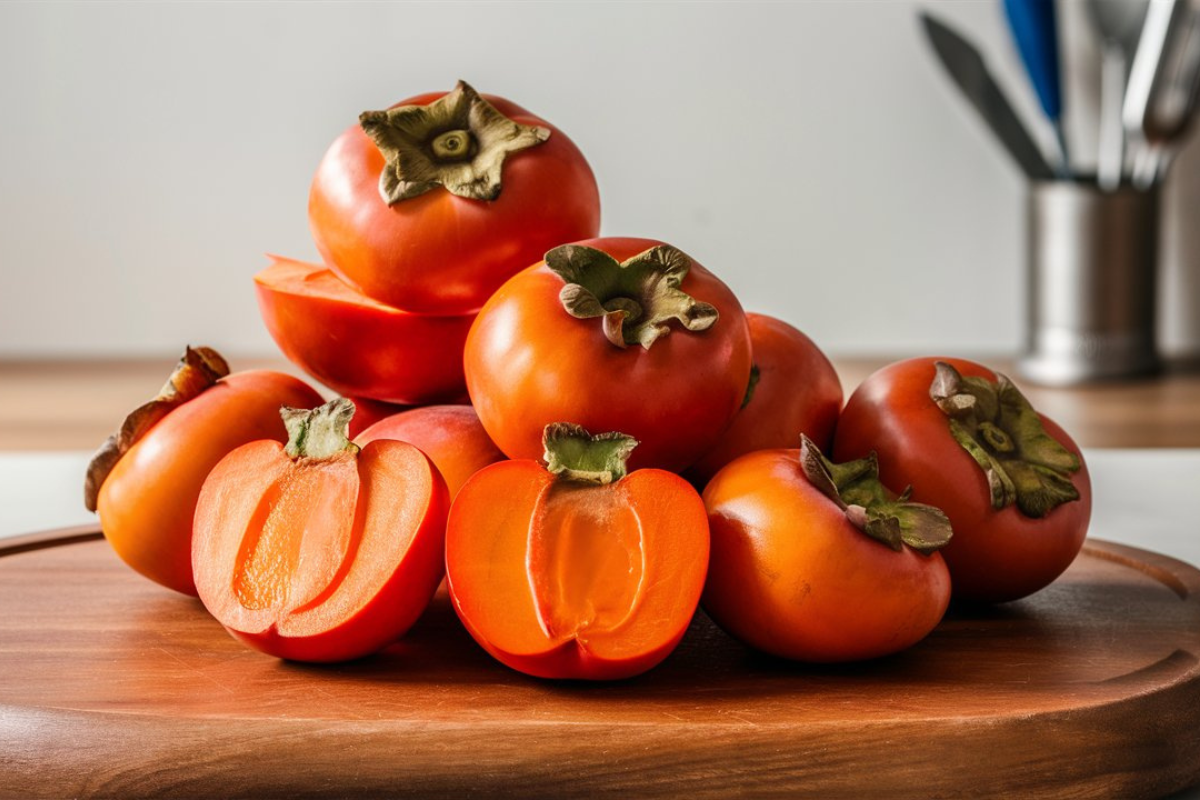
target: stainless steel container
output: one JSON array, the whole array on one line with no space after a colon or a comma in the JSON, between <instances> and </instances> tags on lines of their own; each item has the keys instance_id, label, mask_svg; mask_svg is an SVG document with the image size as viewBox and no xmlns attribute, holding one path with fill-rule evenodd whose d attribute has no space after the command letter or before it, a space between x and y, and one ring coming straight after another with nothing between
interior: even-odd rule
<instances>
[{"instance_id":1,"label":"stainless steel container","mask_svg":"<svg viewBox=\"0 0 1200 800\"><path fill-rule=\"evenodd\" d=\"M1018 370L1028 381L1049 385L1064 385L1149 375L1160 369L1156 338L1156 311L1158 234L1158 186L1144 192L1125 185L1113 192L1103 192L1091 181L1033 182L1028 197L1028 313L1024 351L1018 362Z\"/></svg>"}]
</instances>

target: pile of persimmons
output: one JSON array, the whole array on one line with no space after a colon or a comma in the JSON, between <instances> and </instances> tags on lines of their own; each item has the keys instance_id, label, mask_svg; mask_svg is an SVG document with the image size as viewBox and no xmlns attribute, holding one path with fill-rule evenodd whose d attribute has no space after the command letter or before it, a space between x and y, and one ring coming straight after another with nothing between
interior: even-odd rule
<instances>
[{"instance_id":1,"label":"pile of persimmons","mask_svg":"<svg viewBox=\"0 0 1200 800\"><path fill-rule=\"evenodd\" d=\"M700 604L720 627L748 645L787 658L826 662L873 658L912 646L938 625L951 599L997 603L1023 597L1054 581L1082 547L1091 508L1089 476L1075 443L1002 376L961 358L918 358L890 365L864 381L846 402L835 369L812 341L785 321L746 312L718 275L746 265L702 263L668 242L598 237L601 202L585 157L562 131L518 106L460 83L452 92L422 95L362 116L329 147L312 182L308 215L323 265L278 258L255 278L263 319L285 356L339 397L330 401L298 378L272 371L235 372L210 348L189 348L159 396L133 412L96 455L88 474L86 495L115 551L136 571L174 590L195 595L232 636L271 655L306 661L337 661L369 655L396 640L418 619L443 579L462 625L494 658L522 672L549 678L621 679L648 670L673 651Z\"/></svg>"}]
</instances>

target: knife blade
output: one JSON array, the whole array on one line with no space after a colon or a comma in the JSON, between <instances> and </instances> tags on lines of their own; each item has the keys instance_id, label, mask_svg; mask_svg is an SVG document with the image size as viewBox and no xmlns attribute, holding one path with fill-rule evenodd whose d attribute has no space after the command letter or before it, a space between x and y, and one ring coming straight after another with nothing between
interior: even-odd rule
<instances>
[{"instance_id":1,"label":"knife blade","mask_svg":"<svg viewBox=\"0 0 1200 800\"><path fill-rule=\"evenodd\" d=\"M953 81L983 118L989 128L1029 178L1037 180L1053 180L1055 174L987 67L979 50L961 35L927 12L921 12L920 17L929 40L940 62Z\"/></svg>"}]
</instances>

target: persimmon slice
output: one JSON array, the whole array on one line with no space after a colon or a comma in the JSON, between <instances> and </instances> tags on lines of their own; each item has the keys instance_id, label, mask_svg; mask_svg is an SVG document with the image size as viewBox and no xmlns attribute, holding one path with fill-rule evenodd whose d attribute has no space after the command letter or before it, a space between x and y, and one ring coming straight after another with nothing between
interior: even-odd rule
<instances>
[{"instance_id":1,"label":"persimmon slice","mask_svg":"<svg viewBox=\"0 0 1200 800\"><path fill-rule=\"evenodd\" d=\"M447 580L457 613L476 640L498 660L527 674L557 678L612 679L637 675L662 661L681 639L696 609L708 565L708 527L703 505L693 487L673 473L649 469L623 475L626 452L618 458L620 469L562 469L551 457L549 468L531 460L499 462L479 471L460 489L447 524ZM589 435L572 426L574 437Z\"/></svg>"},{"instance_id":2,"label":"persimmon slice","mask_svg":"<svg viewBox=\"0 0 1200 800\"><path fill-rule=\"evenodd\" d=\"M407 443L382 440L359 449L344 438L339 450L323 454L289 453L276 442L255 442L235 451L219 463L204 484L197 512L193 559L199 596L211 613L236 637L270 654L299 660L328 661L348 659L374 652L402 634L422 612L443 576L442 552L449 492L427 456Z\"/></svg>"}]
</instances>

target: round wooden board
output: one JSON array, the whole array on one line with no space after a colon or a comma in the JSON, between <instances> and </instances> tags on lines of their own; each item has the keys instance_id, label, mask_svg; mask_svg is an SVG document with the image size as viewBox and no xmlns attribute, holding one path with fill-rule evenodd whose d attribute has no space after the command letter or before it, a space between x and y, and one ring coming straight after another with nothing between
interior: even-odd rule
<instances>
[{"instance_id":1,"label":"round wooden board","mask_svg":"<svg viewBox=\"0 0 1200 800\"><path fill-rule=\"evenodd\" d=\"M93 530L73 529L0 544L0 797L135 796L301 797L363 795L722 796L733 793L795 797L1162 796L1200 781L1200 570L1161 555L1104 542L1090 542L1072 568L1051 587L1024 601L989 609L955 609L929 638L903 655L846 667L799 665L756 655L730 639L700 614L678 650L661 666L637 679L600 686L526 679L493 661L464 633L443 593L404 641L378 656L349 664L317 667L282 662L245 649L224 633L197 601L157 587L125 568Z\"/></svg>"}]
</instances>

